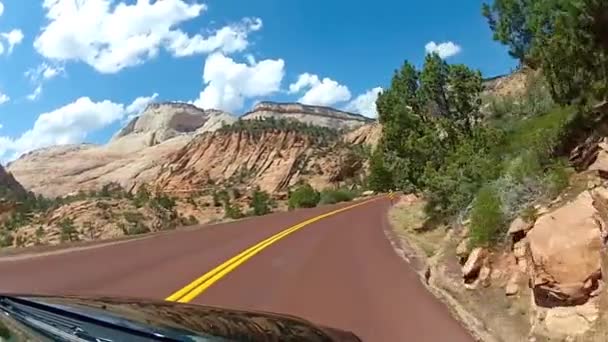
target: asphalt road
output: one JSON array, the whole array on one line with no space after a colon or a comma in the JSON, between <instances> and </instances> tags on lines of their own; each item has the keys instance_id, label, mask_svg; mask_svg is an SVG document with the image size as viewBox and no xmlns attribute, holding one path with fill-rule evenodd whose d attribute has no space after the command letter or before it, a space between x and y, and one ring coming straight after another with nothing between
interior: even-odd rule
<instances>
[{"instance_id":1,"label":"asphalt road","mask_svg":"<svg viewBox=\"0 0 608 342\"><path fill-rule=\"evenodd\" d=\"M447 309L425 290L414 271L394 251L384 232L388 225L386 212L390 204L388 199L382 198L336 213L331 212L353 204L346 204L281 213L235 222L227 223L98 247L55 253L37 257L10 257L0 259L0 292L52 294L104 295L166 299L233 308L268 311L295 315L317 323L354 332L365 341L472 341L471 337L449 314ZM276 236L291 227L289 232ZM331 216L319 217L328 212ZM297 225L308 220L307 225Z\"/></svg>"}]
</instances>

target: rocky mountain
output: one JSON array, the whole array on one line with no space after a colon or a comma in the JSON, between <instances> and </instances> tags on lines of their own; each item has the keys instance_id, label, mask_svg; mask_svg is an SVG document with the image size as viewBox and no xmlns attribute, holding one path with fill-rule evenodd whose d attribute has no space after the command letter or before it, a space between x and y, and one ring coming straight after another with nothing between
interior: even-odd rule
<instances>
[{"instance_id":1,"label":"rocky mountain","mask_svg":"<svg viewBox=\"0 0 608 342\"><path fill-rule=\"evenodd\" d=\"M230 114L221 111L213 110L203 110L190 104L175 102L151 103L142 114L134 118L112 138L110 144L116 144L125 140L129 142L123 145L130 145L139 148L142 143L144 147L156 145L175 137L182 135L187 135L193 133L202 133L215 130L224 125L232 124L237 119ZM128 146L121 146L123 149Z\"/></svg>"},{"instance_id":2,"label":"rocky mountain","mask_svg":"<svg viewBox=\"0 0 608 342\"><path fill-rule=\"evenodd\" d=\"M489 78L483 80L483 94L490 94L497 97L505 97L517 95L524 93L531 78L539 75L539 72L527 68L523 68L512 73Z\"/></svg>"},{"instance_id":3,"label":"rocky mountain","mask_svg":"<svg viewBox=\"0 0 608 342\"><path fill-rule=\"evenodd\" d=\"M0 201L16 198L24 196L27 192L21 184L17 181L15 179L11 173L6 171L1 165L0 168Z\"/></svg>"},{"instance_id":4,"label":"rocky mountain","mask_svg":"<svg viewBox=\"0 0 608 342\"><path fill-rule=\"evenodd\" d=\"M300 181L306 181L316 188L324 188L332 184L356 177L363 169L363 158L352 145L347 143L332 129L320 127L309 127L305 125L293 123L285 127L266 126L269 123L243 120L239 125L231 126L212 133L198 136L180 150L173 154L173 158L164 166L158 178L157 186L168 191L184 189L203 189L219 185L232 186L239 184L250 187L257 186L268 192L280 192ZM359 134L356 144L362 145L368 138L362 136L366 131Z\"/></svg>"},{"instance_id":5,"label":"rocky mountain","mask_svg":"<svg viewBox=\"0 0 608 342\"><path fill-rule=\"evenodd\" d=\"M224 219L227 214L215 194L219 192L227 193L233 205L247 210L252 192L258 187L272 194L274 205L282 209L288 187L305 180L318 189L336 185L347 185L361 182L367 166L368 145L374 145L380 136L380 126L365 119L355 129L344 131L315 124L315 120L298 121L285 112L259 120L239 120L221 111L205 110L183 103L151 104L139 117L134 118L105 145L84 144L49 147L28 153L10 164L8 168L28 189L51 199L27 196L27 206L8 211L0 228L0 246L26 247L113 238L152 232ZM351 120L350 114L327 109L315 115L328 115L333 125L345 130L353 123L339 124L340 120ZM0 170L0 186L3 179L18 191L26 192L9 173ZM302 114L299 108L295 117Z\"/></svg>"},{"instance_id":6,"label":"rocky mountain","mask_svg":"<svg viewBox=\"0 0 608 342\"><path fill-rule=\"evenodd\" d=\"M237 121L231 114L214 110L202 110L192 105L180 103L159 103L150 105L140 116L133 119L105 145L82 144L78 145L55 146L34 151L22 156L7 167L26 188L36 193L51 197L62 196L75 191L97 189L110 182L116 182L130 190L137 184L146 183L154 180L163 163L167 160L168 156L188 143L195 135L215 130L224 125Z\"/></svg>"},{"instance_id":7,"label":"rocky mountain","mask_svg":"<svg viewBox=\"0 0 608 342\"><path fill-rule=\"evenodd\" d=\"M290 169L294 164L317 147L310 144L306 137L298 135L297 131L265 133L261 140L253 140L245 135L234 131L215 134L218 129L238 123L255 122L254 118L289 119L296 122L317 126L343 129L358 128L345 134L356 144L372 142L379 136L374 120L329 108L289 104L261 103L240 120L225 112L214 110L203 110L190 104L171 102L150 104L141 115L133 119L105 145L84 144L48 147L28 153L8 165L7 169L29 190L48 197L62 196L82 190L94 190L114 181L129 191L141 184L155 184L170 188L201 183L204 173L208 171L215 181L225 181L245 164L259 172L256 182L266 188L293 183L299 174ZM268 165L257 165L271 154L281 156ZM196 158L197 166L193 168L181 158ZM195 170L203 173L188 177ZM320 170L326 179L328 170ZM320 163L329 166L330 160ZM331 132L339 140L337 131ZM318 184L328 184L325 179Z\"/></svg>"},{"instance_id":8,"label":"rocky mountain","mask_svg":"<svg viewBox=\"0 0 608 342\"><path fill-rule=\"evenodd\" d=\"M242 120L248 120L260 118L291 119L318 126L327 127L335 129L352 129L368 123L376 121L359 114L355 114L342 111L327 107L306 105L295 103L286 103L260 102L249 112L242 116Z\"/></svg>"}]
</instances>

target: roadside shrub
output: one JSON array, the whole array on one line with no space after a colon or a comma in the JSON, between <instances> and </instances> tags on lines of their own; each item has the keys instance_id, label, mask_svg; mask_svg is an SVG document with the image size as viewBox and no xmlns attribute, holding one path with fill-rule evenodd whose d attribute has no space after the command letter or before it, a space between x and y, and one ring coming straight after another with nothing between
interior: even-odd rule
<instances>
[{"instance_id":1,"label":"roadside shrub","mask_svg":"<svg viewBox=\"0 0 608 342\"><path fill-rule=\"evenodd\" d=\"M72 219L66 218L59 222L60 232L60 239L62 242L71 241L78 241L78 233L74 225L74 223Z\"/></svg>"},{"instance_id":2,"label":"roadside shrub","mask_svg":"<svg viewBox=\"0 0 608 342\"><path fill-rule=\"evenodd\" d=\"M302 208L310 208L314 207L319 203L320 199L320 195L311 185L306 183L299 186L294 191L289 193L288 205L289 209Z\"/></svg>"},{"instance_id":3,"label":"roadside shrub","mask_svg":"<svg viewBox=\"0 0 608 342\"><path fill-rule=\"evenodd\" d=\"M445 158L443 162L438 168L428 164L423 173L422 181L425 185L425 192L428 198L427 213L437 218L449 217L459 213L463 209L469 206L482 185L492 181L500 175L501 169L501 155L499 149L504 136L501 132L494 129L480 129L468 137L463 138L455 148Z\"/></svg>"},{"instance_id":4,"label":"roadside shrub","mask_svg":"<svg viewBox=\"0 0 608 342\"><path fill-rule=\"evenodd\" d=\"M139 222L127 228L127 235L135 235L144 234L150 232L150 229L146 225L141 222Z\"/></svg>"},{"instance_id":5,"label":"roadside shrub","mask_svg":"<svg viewBox=\"0 0 608 342\"><path fill-rule=\"evenodd\" d=\"M175 198L169 196L163 193L158 193L157 196L152 199L151 203L153 206L157 206L165 209L171 211L175 208L176 204L176 202Z\"/></svg>"},{"instance_id":6,"label":"roadside shrub","mask_svg":"<svg viewBox=\"0 0 608 342\"><path fill-rule=\"evenodd\" d=\"M568 132L569 125L575 118L577 113L575 109L571 107L558 107L544 114L517 121L503 128L507 134L505 149L505 153L514 156L518 155L524 151L533 151L546 158L550 158L554 153L556 149Z\"/></svg>"},{"instance_id":7,"label":"roadside shrub","mask_svg":"<svg viewBox=\"0 0 608 342\"><path fill-rule=\"evenodd\" d=\"M229 200L224 201L224 206L225 216L226 218L235 219L239 219L244 217L244 215L241 210L237 203L236 205L231 204Z\"/></svg>"},{"instance_id":8,"label":"roadside shrub","mask_svg":"<svg viewBox=\"0 0 608 342\"><path fill-rule=\"evenodd\" d=\"M500 236L505 224L502 211L500 199L493 188L490 186L483 186L480 190L476 197L471 211L470 234L471 244L476 247L479 246L488 246L499 240Z\"/></svg>"},{"instance_id":9,"label":"roadside shrub","mask_svg":"<svg viewBox=\"0 0 608 342\"><path fill-rule=\"evenodd\" d=\"M189 217L182 217L181 220L182 225L187 226L191 226L199 224L199 222L197 218L192 215L187 216Z\"/></svg>"},{"instance_id":10,"label":"roadside shrub","mask_svg":"<svg viewBox=\"0 0 608 342\"><path fill-rule=\"evenodd\" d=\"M537 209L530 205L523 209L520 214L521 218L526 222L532 222L536 220L538 216L538 212Z\"/></svg>"},{"instance_id":11,"label":"roadside shrub","mask_svg":"<svg viewBox=\"0 0 608 342\"><path fill-rule=\"evenodd\" d=\"M505 220L512 220L523 210L536 200L543 196L543 189L541 179L537 177L527 177L523 182L517 180L509 174L505 174L495 181L491 183L499 198L501 203L501 207L503 214Z\"/></svg>"},{"instance_id":12,"label":"roadside shrub","mask_svg":"<svg viewBox=\"0 0 608 342\"><path fill-rule=\"evenodd\" d=\"M14 238L12 234L7 232L2 232L4 233L0 233L0 247L9 247L13 245Z\"/></svg>"},{"instance_id":13,"label":"roadside shrub","mask_svg":"<svg viewBox=\"0 0 608 342\"><path fill-rule=\"evenodd\" d=\"M145 184L142 184L138 189L133 199L134 205L139 208L143 206L148 203L151 197L151 196L150 192Z\"/></svg>"},{"instance_id":14,"label":"roadside shrub","mask_svg":"<svg viewBox=\"0 0 608 342\"><path fill-rule=\"evenodd\" d=\"M356 196L356 192L348 189L324 189L320 194L320 199L319 204L333 204L343 202L347 202L353 200Z\"/></svg>"},{"instance_id":15,"label":"roadside shrub","mask_svg":"<svg viewBox=\"0 0 608 342\"><path fill-rule=\"evenodd\" d=\"M144 217L142 213L131 211L126 211L128 212L124 212L123 215L126 221L131 224L136 224L142 222L144 219Z\"/></svg>"},{"instance_id":16,"label":"roadside shrub","mask_svg":"<svg viewBox=\"0 0 608 342\"><path fill-rule=\"evenodd\" d=\"M266 192L256 189L253 193L252 198L250 203L250 207L253 215L258 216L265 215L271 212L271 202L270 195Z\"/></svg>"},{"instance_id":17,"label":"roadside shrub","mask_svg":"<svg viewBox=\"0 0 608 342\"><path fill-rule=\"evenodd\" d=\"M212 196L213 200L213 204L215 207L219 207L223 205L225 202L229 200L229 195L227 191L225 190L215 191L214 189Z\"/></svg>"},{"instance_id":18,"label":"roadside shrub","mask_svg":"<svg viewBox=\"0 0 608 342\"><path fill-rule=\"evenodd\" d=\"M548 197L552 198L556 196L564 190L569 184L569 174L567 166L564 161L559 161L553 165L551 165L545 175L544 181L546 190L546 193Z\"/></svg>"},{"instance_id":19,"label":"roadside shrub","mask_svg":"<svg viewBox=\"0 0 608 342\"><path fill-rule=\"evenodd\" d=\"M373 153L370 159L370 168L369 175L367 179L367 186L372 190L379 192L385 192L394 187L394 183L393 176L391 172L385 164L383 155L378 147Z\"/></svg>"}]
</instances>

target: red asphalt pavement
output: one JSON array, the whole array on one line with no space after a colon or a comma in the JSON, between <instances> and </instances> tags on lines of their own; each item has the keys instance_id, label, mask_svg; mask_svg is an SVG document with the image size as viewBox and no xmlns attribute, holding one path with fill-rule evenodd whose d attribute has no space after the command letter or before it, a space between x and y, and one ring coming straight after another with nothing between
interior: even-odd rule
<instances>
[{"instance_id":1,"label":"red asphalt pavement","mask_svg":"<svg viewBox=\"0 0 608 342\"><path fill-rule=\"evenodd\" d=\"M449 314L447 308L426 291L415 272L394 251L384 232L388 226L386 212L390 204L388 199L379 199L363 205L317 221L276 242L225 276L195 299L192 303L250 310L260 310L295 315L319 324L354 332L365 341L415 341L447 341L451 342L472 341L472 337ZM242 251L271 236L305 220L347 205L341 204L272 215L210 226L97 247L24 258L19 256L0 258L0 292L53 294L101 295L163 299Z\"/></svg>"}]
</instances>

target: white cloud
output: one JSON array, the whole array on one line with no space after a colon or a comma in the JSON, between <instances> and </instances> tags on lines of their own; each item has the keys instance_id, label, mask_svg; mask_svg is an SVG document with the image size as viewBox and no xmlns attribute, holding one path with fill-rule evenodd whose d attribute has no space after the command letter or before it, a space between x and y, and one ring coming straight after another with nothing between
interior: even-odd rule
<instances>
[{"instance_id":1,"label":"white cloud","mask_svg":"<svg viewBox=\"0 0 608 342\"><path fill-rule=\"evenodd\" d=\"M185 33L179 31L172 33L170 38L171 42L167 49L172 52L174 56L180 57L204 53L209 53L213 51L219 50L225 53L231 53L245 50L248 45L247 37L250 32L259 30L262 26L262 21L258 18L253 19L245 19L239 24L224 27L218 30L211 36L206 38L198 34L192 37L188 37Z\"/></svg>"},{"instance_id":2,"label":"white cloud","mask_svg":"<svg viewBox=\"0 0 608 342\"><path fill-rule=\"evenodd\" d=\"M0 105L5 103L9 101L10 99L10 97L9 96L5 94L0 92Z\"/></svg>"},{"instance_id":3,"label":"white cloud","mask_svg":"<svg viewBox=\"0 0 608 342\"><path fill-rule=\"evenodd\" d=\"M348 111L358 113L371 118L376 118L378 115L376 105L376 101L379 95L382 91L382 87L377 87L371 89L364 93L358 96L347 104L344 109Z\"/></svg>"},{"instance_id":4,"label":"white cloud","mask_svg":"<svg viewBox=\"0 0 608 342\"><path fill-rule=\"evenodd\" d=\"M33 101L37 100L41 94L42 92L42 85L38 85L32 93L26 96L28 100Z\"/></svg>"},{"instance_id":5,"label":"white cloud","mask_svg":"<svg viewBox=\"0 0 608 342\"><path fill-rule=\"evenodd\" d=\"M23 40L24 36L21 30L17 29L13 29L12 31L0 33L0 37L4 40L5 40L8 45L8 54L12 53L13 50L16 45L20 44ZM4 47L1 43L0 46L0 53L1 55L4 51Z\"/></svg>"},{"instance_id":6,"label":"white cloud","mask_svg":"<svg viewBox=\"0 0 608 342\"><path fill-rule=\"evenodd\" d=\"M311 87L320 83L320 81L317 75L315 75L307 73L304 73L299 76L297 81L289 86L289 93L296 93L307 87Z\"/></svg>"},{"instance_id":7,"label":"white cloud","mask_svg":"<svg viewBox=\"0 0 608 342\"><path fill-rule=\"evenodd\" d=\"M0 15L1 17L4 11L4 6L2 2L0 2Z\"/></svg>"},{"instance_id":8,"label":"white cloud","mask_svg":"<svg viewBox=\"0 0 608 342\"><path fill-rule=\"evenodd\" d=\"M47 11L46 16L49 22L35 40L34 46L38 52L46 58L64 61L81 61L90 65L101 73L114 73L128 67L140 64L156 56L162 47L177 57L219 51L230 53L244 50L248 44L247 38L249 33L260 29L263 22L259 19L245 19L240 23L229 25L212 32L207 37L200 34L190 35L175 27L197 17L207 9L205 5L182 0L165 0L161 1L139 0L133 4L119 3L115 5L113 0L44 0L43 6Z\"/></svg>"},{"instance_id":9,"label":"white cloud","mask_svg":"<svg viewBox=\"0 0 608 342\"><path fill-rule=\"evenodd\" d=\"M438 44L432 41L425 45L425 49L427 54L433 53L437 53L442 59L448 58L457 54L462 50L460 46L450 41Z\"/></svg>"},{"instance_id":10,"label":"white cloud","mask_svg":"<svg viewBox=\"0 0 608 342\"><path fill-rule=\"evenodd\" d=\"M42 92L43 88L43 83L52 79L61 74L65 72L64 68L60 66L53 66L46 63L41 63L38 67L27 70L24 74L35 86L34 91L30 94L26 96L28 100L32 101L37 100L40 96Z\"/></svg>"},{"instance_id":11,"label":"white cloud","mask_svg":"<svg viewBox=\"0 0 608 342\"><path fill-rule=\"evenodd\" d=\"M56 68L48 66L43 70L42 74L43 78L48 80L53 78L62 72L64 70L61 68Z\"/></svg>"},{"instance_id":12,"label":"white cloud","mask_svg":"<svg viewBox=\"0 0 608 342\"><path fill-rule=\"evenodd\" d=\"M232 58L227 57L220 53L215 53L207 57L204 69L203 80L206 85L205 89L201 92L198 99L193 102L196 106L207 109L212 108L233 111L241 109L246 98L252 98L269 95L279 90L284 74L284 61L280 59L273 60L269 59L257 62L248 64L235 62Z\"/></svg>"},{"instance_id":13,"label":"white cloud","mask_svg":"<svg viewBox=\"0 0 608 342\"><path fill-rule=\"evenodd\" d=\"M321 81L318 76L313 74L305 73L300 75L297 81L289 86L289 93L297 93L303 90L307 89L306 93L301 97L298 101L304 104L330 106L350 100L351 94L347 86L342 85L335 81L329 78L323 78Z\"/></svg>"},{"instance_id":14,"label":"white cloud","mask_svg":"<svg viewBox=\"0 0 608 342\"><path fill-rule=\"evenodd\" d=\"M151 103L155 101L159 94L157 93L152 94L154 95L149 96L139 97L134 100L126 109L127 113L129 113L129 119L140 114L140 113L144 111L147 106Z\"/></svg>"},{"instance_id":15,"label":"white cloud","mask_svg":"<svg viewBox=\"0 0 608 342\"><path fill-rule=\"evenodd\" d=\"M30 69L25 72L25 76L29 78L33 82L37 83L43 80L49 80L65 72L65 70L62 66L50 65L45 62L39 65L35 68Z\"/></svg>"},{"instance_id":16,"label":"white cloud","mask_svg":"<svg viewBox=\"0 0 608 342\"><path fill-rule=\"evenodd\" d=\"M52 111L41 114L34 123L33 127L25 132L19 137L15 139L4 136L0 137L0 155L9 160L17 159L23 153L47 146L80 143L84 141L89 133L102 128L123 118L132 113L128 110L136 108L135 101L127 106L107 100L95 102L88 97L81 97L73 102Z\"/></svg>"}]
</instances>

